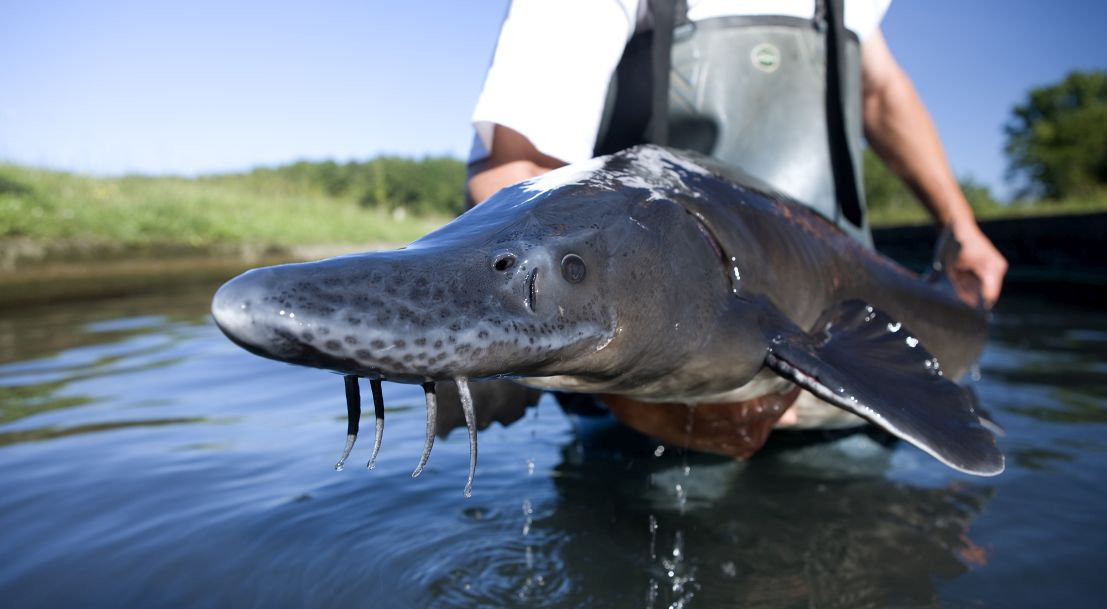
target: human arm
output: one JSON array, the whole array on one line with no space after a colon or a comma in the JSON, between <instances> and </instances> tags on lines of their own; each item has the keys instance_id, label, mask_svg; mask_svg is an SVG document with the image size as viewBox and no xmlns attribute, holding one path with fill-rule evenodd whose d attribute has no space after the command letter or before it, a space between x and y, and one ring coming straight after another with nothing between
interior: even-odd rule
<instances>
[{"instance_id":1,"label":"human arm","mask_svg":"<svg viewBox=\"0 0 1107 609\"><path fill-rule=\"evenodd\" d=\"M469 198L475 204L483 201L501 189L514 183L540 175L565 164L561 161L541 152L525 137L512 129L496 124L493 128L491 152L489 156L470 165L467 187Z\"/></svg>"},{"instance_id":2,"label":"human arm","mask_svg":"<svg viewBox=\"0 0 1107 609\"><path fill-rule=\"evenodd\" d=\"M635 0L513 0L497 41L496 50L472 117L477 136L470 162L467 192L473 202L480 202L506 186L540 174L567 163L590 159L606 101L608 85L628 39L634 32L642 4Z\"/></svg>"},{"instance_id":3,"label":"human arm","mask_svg":"<svg viewBox=\"0 0 1107 609\"><path fill-rule=\"evenodd\" d=\"M985 303L989 308L998 300L1007 266L1007 261L980 229L970 208L948 164L936 130L927 111L910 80L891 54L881 33L877 31L865 39L861 49L864 129L866 138L873 150L905 183L923 203L940 226L949 227L962 246L954 269L956 276L978 280Z\"/></svg>"}]
</instances>

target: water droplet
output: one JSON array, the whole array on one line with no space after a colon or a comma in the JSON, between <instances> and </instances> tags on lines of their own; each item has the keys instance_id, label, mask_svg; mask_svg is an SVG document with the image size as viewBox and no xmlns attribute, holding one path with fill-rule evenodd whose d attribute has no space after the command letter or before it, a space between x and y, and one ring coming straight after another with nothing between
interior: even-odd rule
<instances>
[{"instance_id":1,"label":"water droplet","mask_svg":"<svg viewBox=\"0 0 1107 609\"><path fill-rule=\"evenodd\" d=\"M660 457L664 454L665 450L665 449L664 445L658 445L655 449L653 453L655 457Z\"/></svg>"},{"instance_id":2,"label":"water droplet","mask_svg":"<svg viewBox=\"0 0 1107 609\"><path fill-rule=\"evenodd\" d=\"M656 559L656 534L658 526L655 517L650 513L649 518L650 550L650 559L652 560Z\"/></svg>"},{"instance_id":3,"label":"water droplet","mask_svg":"<svg viewBox=\"0 0 1107 609\"><path fill-rule=\"evenodd\" d=\"M887 324L887 328L889 332L894 333L898 332L901 329L902 325L900 322L891 322Z\"/></svg>"},{"instance_id":4,"label":"water droplet","mask_svg":"<svg viewBox=\"0 0 1107 609\"><path fill-rule=\"evenodd\" d=\"M905 340L905 342L909 347L914 348L918 345L919 342L917 338L912 336L908 336Z\"/></svg>"}]
</instances>

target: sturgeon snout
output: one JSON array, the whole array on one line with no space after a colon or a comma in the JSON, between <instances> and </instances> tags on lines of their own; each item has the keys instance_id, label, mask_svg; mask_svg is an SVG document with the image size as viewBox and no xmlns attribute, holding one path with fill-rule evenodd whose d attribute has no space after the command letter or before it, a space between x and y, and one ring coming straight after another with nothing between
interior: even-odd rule
<instances>
[{"instance_id":1,"label":"sturgeon snout","mask_svg":"<svg viewBox=\"0 0 1107 609\"><path fill-rule=\"evenodd\" d=\"M326 369L345 375L349 422L346 446L337 466L342 466L356 439L360 409L359 377L371 379L377 422L371 469L384 427L380 380L422 384L427 396L427 435L423 454L413 476L421 471L429 455L436 427L437 402L434 387L435 381L456 381L470 436L472 461L466 495L471 485L476 455L475 422L468 379L512 375L538 375L582 352L592 351L611 335L610 325L589 297L588 254L502 243L461 254L421 248L351 255L310 263L282 265L251 270L225 283L213 297L212 313L218 327L238 345L257 355L289 363Z\"/></svg>"},{"instance_id":2,"label":"sturgeon snout","mask_svg":"<svg viewBox=\"0 0 1107 609\"><path fill-rule=\"evenodd\" d=\"M328 369L339 373L413 383L464 377L479 378L504 375L506 370L521 376L540 369L550 361L567 358L590 343L599 343L607 332L597 307L567 307L554 289L576 287L587 280L586 264L578 254L564 254L556 260L540 252L525 257L502 251L460 264L421 264L428 256L418 254L394 255L403 252L354 255L311 263L286 265L252 270L228 282L216 293L211 310L217 324L235 343L258 355L290 363Z\"/></svg>"}]
</instances>

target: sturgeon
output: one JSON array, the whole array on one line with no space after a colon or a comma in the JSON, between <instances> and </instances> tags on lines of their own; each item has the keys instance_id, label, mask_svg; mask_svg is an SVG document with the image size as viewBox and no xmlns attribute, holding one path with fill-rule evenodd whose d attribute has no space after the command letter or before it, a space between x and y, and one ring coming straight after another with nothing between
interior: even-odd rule
<instances>
[{"instance_id":1,"label":"sturgeon","mask_svg":"<svg viewBox=\"0 0 1107 609\"><path fill-rule=\"evenodd\" d=\"M476 381L512 379L535 388L612 396L626 410L634 405L759 403L774 396L795 396L798 387L822 403L863 418L914 445L956 470L987 477L1005 468L990 422L980 411L970 391L954 382L977 360L985 341L985 311L959 297L948 271L957 243L947 239L931 273L916 275L854 240L821 216L749 176L696 154L647 145L562 168L506 188L437 230L398 250L347 255L320 261L253 269L224 284L215 295L211 309L218 327L239 346L266 358L333 371L346 377L349 425L340 468L356 439L360 409L358 377L372 382L377 426L370 468L380 446L383 418L380 381L422 384L427 397L427 436L415 476L426 465L438 424L437 382L455 381L469 433L470 465L465 494L470 495L476 463L476 418L471 388L497 386Z\"/></svg>"}]
</instances>

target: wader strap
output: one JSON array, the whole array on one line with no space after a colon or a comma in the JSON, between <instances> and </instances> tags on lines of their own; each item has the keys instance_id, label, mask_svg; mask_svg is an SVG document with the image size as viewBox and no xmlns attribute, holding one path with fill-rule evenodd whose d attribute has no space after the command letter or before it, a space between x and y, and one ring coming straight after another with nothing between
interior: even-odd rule
<instances>
[{"instance_id":1,"label":"wader strap","mask_svg":"<svg viewBox=\"0 0 1107 609\"><path fill-rule=\"evenodd\" d=\"M652 13L654 21L651 46L652 74L651 115L647 136L649 142L663 146L668 144L669 93L673 32L677 24L677 19L685 20L686 0L650 0L649 7Z\"/></svg>"},{"instance_id":2,"label":"wader strap","mask_svg":"<svg viewBox=\"0 0 1107 609\"><path fill-rule=\"evenodd\" d=\"M850 149L845 116L845 102L842 84L846 58L843 0L818 0L816 12L825 11L828 23L826 38L827 42L827 70L826 103L829 150L836 198L845 218L854 225L860 227L863 220L863 215L853 159Z\"/></svg>"}]
</instances>

